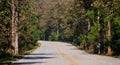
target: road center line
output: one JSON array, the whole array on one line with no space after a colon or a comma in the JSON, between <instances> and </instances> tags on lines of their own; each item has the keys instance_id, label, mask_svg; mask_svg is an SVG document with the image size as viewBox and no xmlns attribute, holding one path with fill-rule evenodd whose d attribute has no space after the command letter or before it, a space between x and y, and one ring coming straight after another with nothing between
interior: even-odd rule
<instances>
[{"instance_id":1,"label":"road center line","mask_svg":"<svg viewBox=\"0 0 120 65\"><path fill-rule=\"evenodd\" d=\"M70 63L72 65L81 65L79 63L75 61L76 60L66 54L60 49L58 44L56 44L56 47L55 47L60 55L62 55L64 59Z\"/></svg>"}]
</instances>

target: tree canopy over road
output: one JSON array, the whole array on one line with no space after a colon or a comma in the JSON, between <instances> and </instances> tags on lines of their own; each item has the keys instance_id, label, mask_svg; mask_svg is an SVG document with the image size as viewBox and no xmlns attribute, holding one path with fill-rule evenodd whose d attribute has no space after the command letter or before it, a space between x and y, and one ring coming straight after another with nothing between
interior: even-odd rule
<instances>
[{"instance_id":1,"label":"tree canopy over road","mask_svg":"<svg viewBox=\"0 0 120 65\"><path fill-rule=\"evenodd\" d=\"M120 55L120 0L0 0L0 59L10 55L17 54L21 54L26 50L28 50L32 48L36 45L37 40L42 40L61 41L66 41L70 42L75 45L80 47L81 48L89 51L93 53L97 53L96 48L97 50L97 45L100 41L101 45L101 54L114 55Z\"/></svg>"}]
</instances>

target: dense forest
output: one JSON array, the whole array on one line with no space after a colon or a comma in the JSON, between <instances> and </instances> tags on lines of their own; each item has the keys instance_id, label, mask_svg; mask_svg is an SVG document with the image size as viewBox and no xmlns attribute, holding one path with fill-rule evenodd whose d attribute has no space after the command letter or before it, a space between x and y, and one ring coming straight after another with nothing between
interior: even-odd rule
<instances>
[{"instance_id":1,"label":"dense forest","mask_svg":"<svg viewBox=\"0 0 120 65\"><path fill-rule=\"evenodd\" d=\"M0 59L9 56L14 55L21 54L26 50L32 49L33 47L37 45L37 40L41 40L60 41L65 41L70 42L74 45L78 46L79 48L84 49L88 51L94 53L98 53L96 52L97 44L101 42L101 54L110 55L120 55L120 4L120 0L72 0L0 0Z\"/></svg>"},{"instance_id":2,"label":"dense forest","mask_svg":"<svg viewBox=\"0 0 120 65\"><path fill-rule=\"evenodd\" d=\"M120 4L119 6L120 1L118 0L88 0L90 1L82 0L41 0L38 5L37 10L41 16L41 17L38 18L39 26L41 32L40 35L40 39L42 40L61 41L65 41L70 42L75 45L82 49L88 50L88 51L93 53L97 53L96 48L97 50L97 44L100 43L101 43L101 54L110 55L119 55L120 53L120 49L119 51L120 45L120 35L119 37L120 31ZM34 3L38 3L37 1Z\"/></svg>"},{"instance_id":3,"label":"dense forest","mask_svg":"<svg viewBox=\"0 0 120 65\"><path fill-rule=\"evenodd\" d=\"M34 3L34 6L31 5L33 5L32 0L19 0L21 1L17 0L0 0L0 62L6 58L6 59L10 59L17 55L25 54L24 53L25 51L33 49L36 45L37 47L37 40L41 39L40 38L39 36L40 32L37 22L36 22L37 20L35 15L36 15L34 7L35 8L36 8ZM33 21L34 19L34 23Z\"/></svg>"}]
</instances>

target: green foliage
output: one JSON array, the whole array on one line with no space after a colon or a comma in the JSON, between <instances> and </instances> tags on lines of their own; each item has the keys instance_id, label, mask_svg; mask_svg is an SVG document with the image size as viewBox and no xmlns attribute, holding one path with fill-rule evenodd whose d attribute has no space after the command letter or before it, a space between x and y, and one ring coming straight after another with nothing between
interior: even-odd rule
<instances>
[{"instance_id":1,"label":"green foliage","mask_svg":"<svg viewBox=\"0 0 120 65\"><path fill-rule=\"evenodd\" d=\"M115 25L116 24L119 28L120 24L120 21L119 23L120 19L120 16L118 16L114 18Z\"/></svg>"},{"instance_id":2,"label":"green foliage","mask_svg":"<svg viewBox=\"0 0 120 65\"><path fill-rule=\"evenodd\" d=\"M11 50L9 50L11 47L11 14L10 7L8 2L9 0L8 1L4 1L0 0L0 59L3 58L5 58L7 54L9 57L10 55Z\"/></svg>"},{"instance_id":3,"label":"green foliage","mask_svg":"<svg viewBox=\"0 0 120 65\"><path fill-rule=\"evenodd\" d=\"M77 40L79 41L77 42L82 42L84 40L84 36L83 35L79 35L81 36L78 36Z\"/></svg>"},{"instance_id":4,"label":"green foliage","mask_svg":"<svg viewBox=\"0 0 120 65\"><path fill-rule=\"evenodd\" d=\"M95 13L93 9L92 11L88 11L86 14L86 16L87 16L93 21L94 21L94 17Z\"/></svg>"},{"instance_id":5,"label":"green foliage","mask_svg":"<svg viewBox=\"0 0 120 65\"><path fill-rule=\"evenodd\" d=\"M96 41L94 40L98 38L98 36L99 32L98 34L98 27L99 29L100 25L98 22L94 22L94 26L91 26L90 33L91 35L92 33L92 38L91 36L92 40Z\"/></svg>"},{"instance_id":6,"label":"green foliage","mask_svg":"<svg viewBox=\"0 0 120 65\"><path fill-rule=\"evenodd\" d=\"M119 47L120 49L120 34L119 36L120 32L120 21L119 23L120 19L120 16L116 16L113 21L114 21L114 23L112 28L113 32L112 30L112 35L113 37L112 38L113 42L112 40L110 45L113 49L114 53L115 54L119 55L120 54L119 50L120 52Z\"/></svg>"},{"instance_id":7,"label":"green foliage","mask_svg":"<svg viewBox=\"0 0 120 65\"><path fill-rule=\"evenodd\" d=\"M120 21L119 18L120 20L119 15L120 17L119 12L120 14L119 9L120 5L118 4L120 1L117 0L111 1L96 0L87 2L88 1L82 0L76 0L73 2L77 2L77 4L74 4L74 6L78 7L77 9L73 10L75 14L76 13L81 11L80 8L84 10L85 12L86 13L82 12L81 14L83 15L76 16L80 18L78 21L79 22L81 22L76 28L76 30L74 34L75 38L77 37L77 39L81 40L77 42L81 42L84 41L90 43L87 47L90 49L94 49L94 46L97 44L95 43L101 42L105 47L101 48L107 50L107 49L105 48L110 45L114 50L113 50L115 54L120 54L120 53L115 53L119 51L118 49L120 48L119 45L119 37L120 39L119 34L120 34L119 31L120 27L119 22ZM112 37L111 40L108 41L108 35L107 37L108 32L113 35L110 37ZM85 33L86 28L85 28L87 25L88 23L89 22L90 22L88 26L89 27L88 29L88 33L87 31L86 36ZM79 2L83 2L83 4L81 4L85 7L82 7L80 3L79 4L78 6L78 1ZM110 28L108 28L108 25L112 28L110 29L112 30L108 31ZM83 35L84 36L85 34L86 37L82 37L84 38L80 37ZM89 5L90 5L88 9L87 6ZM83 22L86 21L86 23L82 23ZM112 23L110 24L108 24L108 22ZM106 52L106 53L108 52L104 51L102 52ZM93 46L93 48L90 47ZM86 25L86 26L82 26L85 25ZM80 21L82 20L82 22ZM78 10L80 11L77 11ZM77 32L79 33L76 33Z\"/></svg>"},{"instance_id":8,"label":"green foliage","mask_svg":"<svg viewBox=\"0 0 120 65\"><path fill-rule=\"evenodd\" d=\"M113 19L114 13L113 13L109 15L104 18L104 21L107 22L109 22L107 21Z\"/></svg>"},{"instance_id":9,"label":"green foliage","mask_svg":"<svg viewBox=\"0 0 120 65\"><path fill-rule=\"evenodd\" d=\"M33 43L36 43L40 38L40 31L37 26L32 26L31 34L33 38L32 42L33 40Z\"/></svg>"},{"instance_id":10,"label":"green foliage","mask_svg":"<svg viewBox=\"0 0 120 65\"><path fill-rule=\"evenodd\" d=\"M53 33L50 37L49 39L57 41L59 40L59 34L55 33Z\"/></svg>"},{"instance_id":11,"label":"green foliage","mask_svg":"<svg viewBox=\"0 0 120 65\"><path fill-rule=\"evenodd\" d=\"M120 39L116 39L118 40L115 40L111 42L111 46L114 52L114 55L119 55L120 54L119 50L120 51L119 47L120 49ZM114 44L113 45L113 43L114 43Z\"/></svg>"},{"instance_id":12,"label":"green foliage","mask_svg":"<svg viewBox=\"0 0 120 65\"><path fill-rule=\"evenodd\" d=\"M34 48L37 44L37 42L40 38L40 31L38 25L38 18L42 15L37 15L33 14L34 10L31 9L33 8L31 4L32 1L26 0L27 1L22 1L18 4L22 4L20 6L21 8L19 14L21 16L20 21L18 28L19 32L18 31L19 35L19 39L18 37L19 41L19 52L21 55L24 51Z\"/></svg>"}]
</instances>

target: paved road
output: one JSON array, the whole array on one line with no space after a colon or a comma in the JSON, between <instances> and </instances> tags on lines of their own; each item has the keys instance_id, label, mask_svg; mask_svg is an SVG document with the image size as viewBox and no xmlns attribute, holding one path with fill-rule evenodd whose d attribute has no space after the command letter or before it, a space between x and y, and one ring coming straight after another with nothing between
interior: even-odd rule
<instances>
[{"instance_id":1,"label":"paved road","mask_svg":"<svg viewBox=\"0 0 120 65\"><path fill-rule=\"evenodd\" d=\"M42 41L38 41L42 44L40 48L36 49L34 52L29 55L27 55L22 59L18 61L13 62L13 64L11 65L120 65L120 60L119 58L115 58L104 56L95 55L86 53L86 52L76 49L75 47L68 43L58 42L54 42Z\"/></svg>"}]
</instances>

